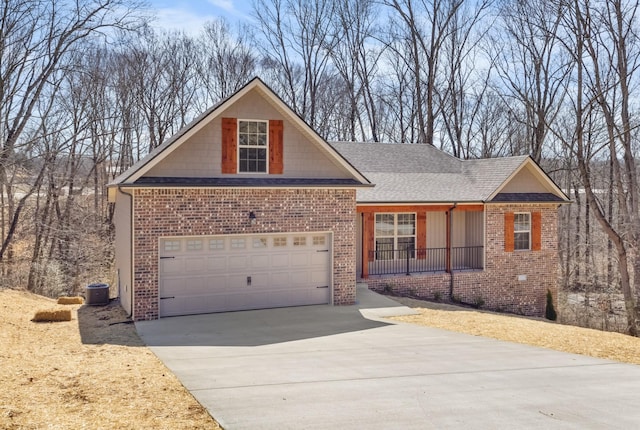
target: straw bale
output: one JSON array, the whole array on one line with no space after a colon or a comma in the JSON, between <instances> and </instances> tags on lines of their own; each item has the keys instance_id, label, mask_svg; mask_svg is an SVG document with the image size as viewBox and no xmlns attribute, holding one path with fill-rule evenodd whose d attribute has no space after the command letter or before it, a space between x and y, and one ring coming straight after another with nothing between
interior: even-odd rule
<instances>
[{"instance_id":1,"label":"straw bale","mask_svg":"<svg viewBox=\"0 0 640 430\"><path fill-rule=\"evenodd\" d=\"M57 303L58 304L65 305L78 304L82 304L84 303L84 299L82 297L76 296L71 297L63 296L58 298Z\"/></svg>"},{"instance_id":2,"label":"straw bale","mask_svg":"<svg viewBox=\"0 0 640 430\"><path fill-rule=\"evenodd\" d=\"M71 321L71 311L67 309L57 309L55 310L43 310L37 311L35 315L32 320L34 322L50 322Z\"/></svg>"}]
</instances>

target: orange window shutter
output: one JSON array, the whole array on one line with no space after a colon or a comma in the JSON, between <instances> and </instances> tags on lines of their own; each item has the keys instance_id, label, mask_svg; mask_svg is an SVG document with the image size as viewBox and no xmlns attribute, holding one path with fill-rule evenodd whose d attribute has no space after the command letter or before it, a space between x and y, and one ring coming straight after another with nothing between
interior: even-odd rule
<instances>
[{"instance_id":1,"label":"orange window shutter","mask_svg":"<svg viewBox=\"0 0 640 430\"><path fill-rule=\"evenodd\" d=\"M514 212L506 212L504 215L504 230L505 238L504 236L505 248L505 252L514 252Z\"/></svg>"},{"instance_id":2,"label":"orange window shutter","mask_svg":"<svg viewBox=\"0 0 640 430\"><path fill-rule=\"evenodd\" d=\"M541 212L533 212L531 215L532 228L531 233L532 239L532 244L531 248L533 251L537 251L541 250L542 246L541 233L542 225L542 221Z\"/></svg>"},{"instance_id":3,"label":"orange window shutter","mask_svg":"<svg viewBox=\"0 0 640 430\"><path fill-rule=\"evenodd\" d=\"M427 212L418 212L417 217L416 236L417 234L416 243L416 248L418 249L417 256L418 259L426 259L427 235Z\"/></svg>"},{"instance_id":4,"label":"orange window shutter","mask_svg":"<svg viewBox=\"0 0 640 430\"><path fill-rule=\"evenodd\" d=\"M283 174L283 120L269 120L269 174Z\"/></svg>"},{"instance_id":5,"label":"orange window shutter","mask_svg":"<svg viewBox=\"0 0 640 430\"><path fill-rule=\"evenodd\" d=\"M364 260L368 259L368 261L374 261L374 253L375 249L374 236L374 230L375 226L374 215L373 213L366 213L365 216L364 243L365 241L366 245L364 248L368 251L367 252Z\"/></svg>"},{"instance_id":6,"label":"orange window shutter","mask_svg":"<svg viewBox=\"0 0 640 430\"><path fill-rule=\"evenodd\" d=\"M222 118L222 167L222 173L237 173L237 118Z\"/></svg>"}]
</instances>

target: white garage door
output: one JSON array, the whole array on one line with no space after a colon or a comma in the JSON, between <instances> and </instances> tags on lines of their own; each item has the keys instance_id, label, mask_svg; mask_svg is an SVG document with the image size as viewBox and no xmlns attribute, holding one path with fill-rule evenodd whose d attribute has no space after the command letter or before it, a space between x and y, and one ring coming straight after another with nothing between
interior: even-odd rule
<instances>
[{"instance_id":1,"label":"white garage door","mask_svg":"<svg viewBox=\"0 0 640 430\"><path fill-rule=\"evenodd\" d=\"M168 316L329 303L331 291L331 236L327 233L288 233L284 234L247 236L238 235L173 238L161 238L159 246L159 273L160 317Z\"/></svg>"}]
</instances>

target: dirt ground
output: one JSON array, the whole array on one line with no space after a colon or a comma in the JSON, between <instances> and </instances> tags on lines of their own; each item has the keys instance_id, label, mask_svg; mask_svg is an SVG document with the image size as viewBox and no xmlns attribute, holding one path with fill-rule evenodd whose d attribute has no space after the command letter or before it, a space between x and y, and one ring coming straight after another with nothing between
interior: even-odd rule
<instances>
[{"instance_id":1,"label":"dirt ground","mask_svg":"<svg viewBox=\"0 0 640 430\"><path fill-rule=\"evenodd\" d=\"M131 323L125 323L126 315L120 306L114 303L107 306L57 305L52 299L13 290L0 290L0 429L216 429L220 428L207 412L141 341ZM36 323L30 321L37 310L72 308L72 320L68 322Z\"/></svg>"},{"instance_id":2,"label":"dirt ground","mask_svg":"<svg viewBox=\"0 0 640 430\"><path fill-rule=\"evenodd\" d=\"M640 339L619 333L607 332L561 324L542 319L521 317L513 315L500 314L444 304L399 297L391 298L417 310L419 315L389 318L393 320L418 324L453 331L553 349L562 351L640 365Z\"/></svg>"},{"instance_id":3,"label":"dirt ground","mask_svg":"<svg viewBox=\"0 0 640 430\"><path fill-rule=\"evenodd\" d=\"M72 309L72 322L36 323L30 321L36 311L64 307L45 297L12 290L0 290L0 414L0 429L67 429L71 428L110 429L221 429L218 425L168 370L140 340L121 307L113 303L108 306L67 305ZM416 309L420 315L391 318L401 321L581 354L640 365L640 339L624 335L553 323L545 320L500 314L405 298L392 298Z\"/></svg>"}]
</instances>

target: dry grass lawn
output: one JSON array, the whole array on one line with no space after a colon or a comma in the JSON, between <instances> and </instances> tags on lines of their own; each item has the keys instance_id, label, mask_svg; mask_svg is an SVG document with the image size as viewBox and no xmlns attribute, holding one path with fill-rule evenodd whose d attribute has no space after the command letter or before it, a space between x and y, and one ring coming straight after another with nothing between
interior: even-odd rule
<instances>
[{"instance_id":1,"label":"dry grass lawn","mask_svg":"<svg viewBox=\"0 0 640 430\"><path fill-rule=\"evenodd\" d=\"M393 299L413 308L418 311L419 315L389 318L393 320L418 324L442 329L514 342L633 364L640 365L640 338L633 337L617 333L607 332L555 323L545 320L493 313L448 305L428 302L406 298L393 297Z\"/></svg>"},{"instance_id":2,"label":"dry grass lawn","mask_svg":"<svg viewBox=\"0 0 640 430\"><path fill-rule=\"evenodd\" d=\"M127 318L118 305L103 306L59 305L53 300L19 291L0 290L0 408L0 429L60 429L79 428L104 429L220 429L218 425L170 372L140 340L132 324L122 324ZM404 298L393 298L416 309L420 315L390 318L397 321L420 324L433 327L635 364L640 364L640 339L618 334L552 323L544 320L504 315ZM31 322L36 311L42 309L72 309L72 321L41 323Z\"/></svg>"},{"instance_id":3,"label":"dry grass lawn","mask_svg":"<svg viewBox=\"0 0 640 430\"><path fill-rule=\"evenodd\" d=\"M59 305L53 300L23 292L0 289L0 429L69 429L73 428L102 429L220 429L218 425L172 374L139 339L132 324L117 324L127 318L120 306L107 306ZM42 309L72 309L72 320L64 322L37 323L31 321L36 311Z\"/></svg>"}]
</instances>

